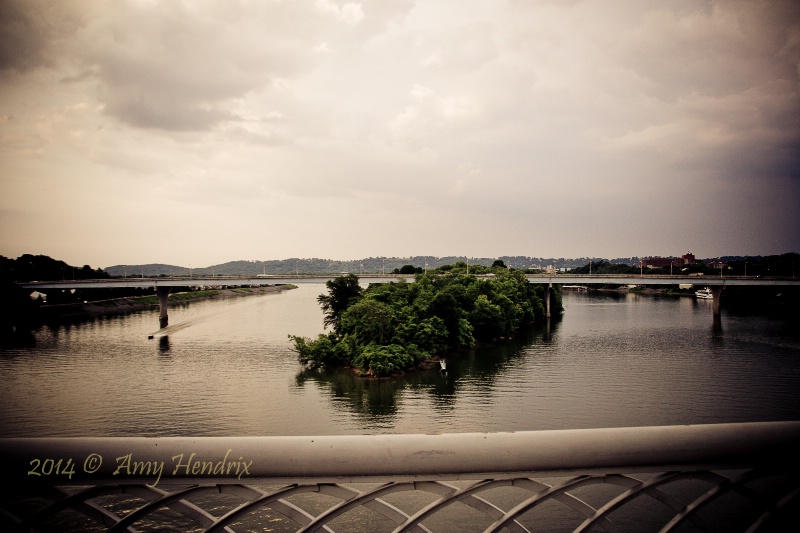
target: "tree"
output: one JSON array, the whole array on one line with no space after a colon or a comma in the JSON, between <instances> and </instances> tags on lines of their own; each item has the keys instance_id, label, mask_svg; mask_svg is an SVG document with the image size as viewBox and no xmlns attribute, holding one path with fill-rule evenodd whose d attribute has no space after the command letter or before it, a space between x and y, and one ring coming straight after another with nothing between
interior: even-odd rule
<instances>
[{"instance_id":1,"label":"tree","mask_svg":"<svg viewBox=\"0 0 800 533\"><path fill-rule=\"evenodd\" d=\"M345 334L352 334L358 342L365 344L373 343L384 344L391 340L394 334L395 316L391 307L381 302L368 298L364 298L349 307L341 315L339 323L339 332Z\"/></svg>"},{"instance_id":2,"label":"tree","mask_svg":"<svg viewBox=\"0 0 800 533\"><path fill-rule=\"evenodd\" d=\"M474 335L477 340L488 341L501 336L503 324L503 314L500 307L490 302L486 295L481 294L477 299L475 303L474 308L470 314L469 321L473 327Z\"/></svg>"},{"instance_id":3,"label":"tree","mask_svg":"<svg viewBox=\"0 0 800 533\"><path fill-rule=\"evenodd\" d=\"M507 268L507 267L502 260L498 259L494 261L492 265L492 268L503 268L503 269Z\"/></svg>"},{"instance_id":4,"label":"tree","mask_svg":"<svg viewBox=\"0 0 800 533\"><path fill-rule=\"evenodd\" d=\"M398 273L401 274L411 274L422 273L422 268L418 267L413 267L415 266L408 264L410 265L405 265L399 269Z\"/></svg>"},{"instance_id":5,"label":"tree","mask_svg":"<svg viewBox=\"0 0 800 533\"><path fill-rule=\"evenodd\" d=\"M320 295L317 299L325 315L323 323L325 327L331 326L335 332L339 333L339 323L341 315L349 306L359 300L362 293L362 289L359 284L359 279L354 273L349 275L337 277L326 282L329 294L327 295Z\"/></svg>"}]
</instances>

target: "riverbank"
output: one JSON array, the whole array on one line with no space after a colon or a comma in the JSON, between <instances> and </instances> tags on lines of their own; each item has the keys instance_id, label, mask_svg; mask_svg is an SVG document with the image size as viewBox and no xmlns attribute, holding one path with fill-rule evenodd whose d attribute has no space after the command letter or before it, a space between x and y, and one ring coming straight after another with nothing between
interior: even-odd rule
<instances>
[{"instance_id":1,"label":"riverbank","mask_svg":"<svg viewBox=\"0 0 800 533\"><path fill-rule=\"evenodd\" d=\"M91 318L101 316L122 315L145 310L158 309L158 296L152 295L143 297L121 298L70 304L48 305L42 305L38 310L40 317L46 320ZM169 294L169 304L173 305L213 299L224 299L275 293L296 288L293 284L282 285L205 290L173 293Z\"/></svg>"}]
</instances>

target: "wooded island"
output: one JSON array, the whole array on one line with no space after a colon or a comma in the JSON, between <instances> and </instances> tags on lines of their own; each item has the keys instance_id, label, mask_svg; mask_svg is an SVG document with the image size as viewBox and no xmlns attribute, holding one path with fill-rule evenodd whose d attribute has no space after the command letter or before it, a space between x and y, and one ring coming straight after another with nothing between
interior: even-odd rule
<instances>
[{"instance_id":1,"label":"wooded island","mask_svg":"<svg viewBox=\"0 0 800 533\"><path fill-rule=\"evenodd\" d=\"M383 376L402 371L435 356L470 348L478 342L490 342L514 335L522 326L545 319L544 286L529 284L522 272L499 268L491 278L459 273L457 269L448 268L443 271L417 274L413 283L403 281L371 284L365 289L360 286L358 277L354 273L327 281L328 294L319 295L318 300L325 314L324 324L332 330L326 334L320 334L316 340L290 335L300 360L311 365L349 365L367 375ZM550 291L552 312L559 314L563 310L560 292L555 289Z\"/></svg>"}]
</instances>

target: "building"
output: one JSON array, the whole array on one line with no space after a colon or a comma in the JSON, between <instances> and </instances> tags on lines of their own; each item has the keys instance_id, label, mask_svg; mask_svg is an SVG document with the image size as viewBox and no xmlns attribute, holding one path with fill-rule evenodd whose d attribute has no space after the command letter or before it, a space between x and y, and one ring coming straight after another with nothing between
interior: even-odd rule
<instances>
[{"instance_id":1,"label":"building","mask_svg":"<svg viewBox=\"0 0 800 533\"><path fill-rule=\"evenodd\" d=\"M672 265L683 265L682 261L676 258L649 257L642 259L642 266L648 268L668 268Z\"/></svg>"},{"instance_id":2,"label":"building","mask_svg":"<svg viewBox=\"0 0 800 533\"><path fill-rule=\"evenodd\" d=\"M659 257L650 257L642 259L642 266L649 268L668 268L678 266L692 265L698 263L695 257L691 252L686 252L680 259L672 257L667 258Z\"/></svg>"}]
</instances>

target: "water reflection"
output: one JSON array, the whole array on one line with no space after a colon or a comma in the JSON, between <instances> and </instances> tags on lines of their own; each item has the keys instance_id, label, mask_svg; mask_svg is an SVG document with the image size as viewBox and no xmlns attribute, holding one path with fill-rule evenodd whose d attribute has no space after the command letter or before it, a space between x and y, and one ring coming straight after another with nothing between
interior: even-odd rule
<instances>
[{"instance_id":1,"label":"water reflection","mask_svg":"<svg viewBox=\"0 0 800 533\"><path fill-rule=\"evenodd\" d=\"M487 398L493 395L497 378L526 355L526 351L532 346L549 343L551 334L556 331L560 318L553 317L549 324L536 324L521 330L516 337L495 343L478 346L470 350L448 355L446 370L442 370L437 360L423 368L416 369L402 375L379 379L359 376L351 369L304 368L295 376L295 384L301 388L309 381L319 384L329 393L332 403L344 407L354 414L365 417L372 423L384 423L400 414L398 396L415 393L424 395L437 414L445 414L455 409L459 388L468 382L473 393Z\"/></svg>"},{"instance_id":2,"label":"water reflection","mask_svg":"<svg viewBox=\"0 0 800 533\"><path fill-rule=\"evenodd\" d=\"M323 385L327 388L334 403L346 406L353 413L370 417L384 418L391 417L397 413L396 396L398 391L404 387L397 379L387 379L365 378L357 375L349 369L336 369L308 368L297 374L295 382L298 387L303 387L306 381L312 381Z\"/></svg>"},{"instance_id":3,"label":"water reflection","mask_svg":"<svg viewBox=\"0 0 800 533\"><path fill-rule=\"evenodd\" d=\"M159 338L158 345L160 353L165 354L170 351L170 341L168 335L164 335Z\"/></svg>"},{"instance_id":4,"label":"water reflection","mask_svg":"<svg viewBox=\"0 0 800 533\"><path fill-rule=\"evenodd\" d=\"M27 328L8 325L0 328L0 347L7 347L12 349L25 348L34 348L36 345L36 340L32 331Z\"/></svg>"}]
</instances>

